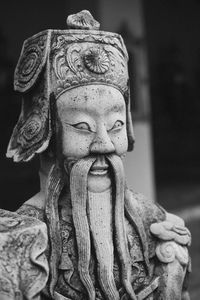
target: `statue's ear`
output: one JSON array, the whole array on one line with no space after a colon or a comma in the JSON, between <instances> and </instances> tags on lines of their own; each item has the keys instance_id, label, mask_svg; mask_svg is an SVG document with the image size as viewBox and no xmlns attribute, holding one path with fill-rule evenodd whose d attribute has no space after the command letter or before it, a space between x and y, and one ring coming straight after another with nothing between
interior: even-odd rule
<instances>
[{"instance_id":1,"label":"statue's ear","mask_svg":"<svg viewBox=\"0 0 200 300\"><path fill-rule=\"evenodd\" d=\"M22 161L29 161L36 153L40 153L47 149L51 136L50 101L50 90L48 76L48 53L50 36L49 38L49 31L46 31L31 38L24 43L21 55L15 71L14 87L22 96L22 105L20 117L13 131L7 150L7 157L13 157L13 160L17 162Z\"/></svg>"},{"instance_id":2,"label":"statue's ear","mask_svg":"<svg viewBox=\"0 0 200 300\"><path fill-rule=\"evenodd\" d=\"M135 138L134 134L132 118L131 111L130 103L131 103L130 95L130 91L129 89L125 96L126 108L126 121L127 129L128 145L128 151L132 151L134 147Z\"/></svg>"}]
</instances>

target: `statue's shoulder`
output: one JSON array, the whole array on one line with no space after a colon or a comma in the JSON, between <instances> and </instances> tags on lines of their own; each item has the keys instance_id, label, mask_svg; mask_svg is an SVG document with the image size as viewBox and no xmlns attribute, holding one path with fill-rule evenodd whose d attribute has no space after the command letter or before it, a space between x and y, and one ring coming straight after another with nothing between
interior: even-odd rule
<instances>
[{"instance_id":1,"label":"statue's shoulder","mask_svg":"<svg viewBox=\"0 0 200 300\"><path fill-rule=\"evenodd\" d=\"M128 222L131 226L129 226L127 231L130 235L134 236L138 236L140 240L141 247L137 248L140 253L139 248L143 249L142 256L148 265L149 258L155 257L155 252L157 240L151 233L150 228L153 223L159 223L166 219L166 214L163 209L148 199L143 195L137 192L133 192L132 190L126 189L125 194L124 203L125 201L125 215Z\"/></svg>"},{"instance_id":2,"label":"statue's shoulder","mask_svg":"<svg viewBox=\"0 0 200 300\"><path fill-rule=\"evenodd\" d=\"M155 223L164 221L166 218L166 211L158 204L152 201L147 198L142 194L131 190L130 189L126 189L125 196L125 204L126 210L131 211L135 211L142 221L148 225Z\"/></svg>"},{"instance_id":3,"label":"statue's shoulder","mask_svg":"<svg viewBox=\"0 0 200 300\"><path fill-rule=\"evenodd\" d=\"M42 221L44 221L44 196L39 193L38 193L31 198L25 202L24 202L22 206L20 206L16 212L17 213L20 215L24 215L38 219Z\"/></svg>"},{"instance_id":4,"label":"statue's shoulder","mask_svg":"<svg viewBox=\"0 0 200 300\"><path fill-rule=\"evenodd\" d=\"M25 203L16 211L17 214L26 216L35 218L39 220L44 221L44 210L39 208L38 207L31 204Z\"/></svg>"}]
</instances>

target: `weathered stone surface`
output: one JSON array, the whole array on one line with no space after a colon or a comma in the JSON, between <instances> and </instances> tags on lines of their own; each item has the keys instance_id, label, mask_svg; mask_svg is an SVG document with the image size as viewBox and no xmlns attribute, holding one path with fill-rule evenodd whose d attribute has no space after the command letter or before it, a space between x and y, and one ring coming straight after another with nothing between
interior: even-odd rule
<instances>
[{"instance_id":1,"label":"weathered stone surface","mask_svg":"<svg viewBox=\"0 0 200 300\"><path fill-rule=\"evenodd\" d=\"M117 34L99 31L99 23L93 19L87 10L71 16L67 20L70 30L46 30L25 41L15 73L15 89L23 95L22 112L9 143L7 155L17 161L28 161L39 152L41 160L40 178L41 182L41 191L24 203L16 213L1 211L0 234L1 250L0 265L0 299L54 299L58 300L71 299L75 300L160 299L170 300L189 299L187 291L187 277L190 270L190 264L187 246L191 245L191 237L182 220L168 213L161 207L144 198L141 194L130 191L126 186L123 161L126 152L132 150L134 141L130 109L129 85L127 64L128 56L122 38Z\"/></svg>"}]
</instances>

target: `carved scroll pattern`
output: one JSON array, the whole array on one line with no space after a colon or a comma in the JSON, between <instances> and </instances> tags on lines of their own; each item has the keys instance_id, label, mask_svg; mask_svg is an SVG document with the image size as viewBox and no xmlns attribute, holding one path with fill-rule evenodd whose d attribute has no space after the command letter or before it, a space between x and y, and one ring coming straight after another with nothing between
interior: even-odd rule
<instances>
[{"instance_id":1,"label":"carved scroll pattern","mask_svg":"<svg viewBox=\"0 0 200 300\"><path fill-rule=\"evenodd\" d=\"M29 89L35 82L45 63L46 63L47 51L47 42L48 36L47 31L43 32L42 32L33 38L31 38L25 41L23 47L20 58L15 71L15 78L14 83L15 89L21 92L23 92Z\"/></svg>"},{"instance_id":2,"label":"carved scroll pattern","mask_svg":"<svg viewBox=\"0 0 200 300\"><path fill-rule=\"evenodd\" d=\"M160 242L157 247L156 250L156 254L159 260L164 263L170 263L177 259L181 265L185 266L188 264L189 260L188 250L187 247L182 246L178 244L173 241L170 241L166 242Z\"/></svg>"},{"instance_id":3,"label":"carved scroll pattern","mask_svg":"<svg viewBox=\"0 0 200 300\"><path fill-rule=\"evenodd\" d=\"M106 32L102 31L91 31L89 32L85 31L85 34L82 30L81 32L77 30L70 30L62 31L58 30L58 32L54 31L54 33L52 41L52 49L58 49L68 44L76 43L76 44L84 42L91 43L110 45L114 47L119 51L125 56L127 57L127 52L124 44L122 39L120 35L113 33Z\"/></svg>"}]
</instances>

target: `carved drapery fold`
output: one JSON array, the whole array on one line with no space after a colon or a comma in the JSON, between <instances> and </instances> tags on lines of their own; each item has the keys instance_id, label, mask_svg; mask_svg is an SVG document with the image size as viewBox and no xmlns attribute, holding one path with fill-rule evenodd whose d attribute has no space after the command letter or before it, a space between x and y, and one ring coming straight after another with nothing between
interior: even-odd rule
<instances>
[{"instance_id":1,"label":"carved drapery fold","mask_svg":"<svg viewBox=\"0 0 200 300\"><path fill-rule=\"evenodd\" d=\"M173 217L176 218L173 223L172 220L167 220L161 223L155 223L150 226L150 230L153 235L160 239L160 241L157 245L156 250L156 254L159 260L164 263L171 263L177 259L182 266L186 266L189 262L188 246L191 244L191 235L188 229L184 225L183 221L177 217ZM174 215L170 215L170 217ZM168 218L168 213L167 216Z\"/></svg>"},{"instance_id":2,"label":"carved drapery fold","mask_svg":"<svg viewBox=\"0 0 200 300\"><path fill-rule=\"evenodd\" d=\"M45 255L45 251L47 247L47 239L48 241L46 226L44 223L34 218L19 215L16 213L0 210L0 299L11 300L23 300L24 298L28 300L40 300L40 293L46 285L48 277L49 271L48 263Z\"/></svg>"}]
</instances>

